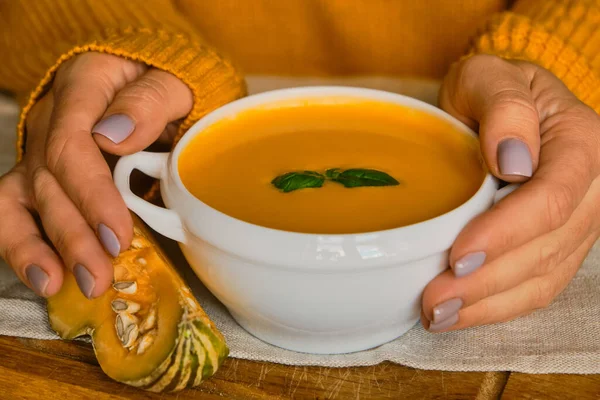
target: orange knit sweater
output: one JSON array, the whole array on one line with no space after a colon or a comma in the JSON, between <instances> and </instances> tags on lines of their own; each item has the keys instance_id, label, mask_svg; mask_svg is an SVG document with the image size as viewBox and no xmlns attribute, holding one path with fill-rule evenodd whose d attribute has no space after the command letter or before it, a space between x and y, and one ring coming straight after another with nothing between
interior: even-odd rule
<instances>
[{"instance_id":1,"label":"orange knit sweater","mask_svg":"<svg viewBox=\"0 0 600 400\"><path fill-rule=\"evenodd\" d=\"M181 127L182 131L210 110L245 94L242 73L290 75L384 75L441 78L450 64L465 54L492 53L507 58L529 60L551 70L583 101L600 112L600 0L518 0L509 10L506 0L143 0L0 0L0 87L15 93L23 108L19 130L19 156L22 152L24 117L49 85L56 70L69 57L87 51L99 51L131 58L171 72L184 81L194 92L194 108Z\"/></svg>"}]
</instances>

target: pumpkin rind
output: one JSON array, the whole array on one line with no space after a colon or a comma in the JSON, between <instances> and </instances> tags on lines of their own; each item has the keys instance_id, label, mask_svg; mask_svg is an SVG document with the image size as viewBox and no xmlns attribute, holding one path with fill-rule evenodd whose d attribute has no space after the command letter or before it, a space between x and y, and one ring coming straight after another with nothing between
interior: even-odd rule
<instances>
[{"instance_id":1,"label":"pumpkin rind","mask_svg":"<svg viewBox=\"0 0 600 400\"><path fill-rule=\"evenodd\" d=\"M108 376L118 381L153 392L176 391L199 385L202 381L215 373L229 351L223 337L204 312L183 281L138 218L134 216L135 225L132 246L112 261L115 271L115 284L103 295L90 301L81 294L73 276L67 272L60 292L48 300L49 325L64 339L71 339L84 335L90 335L99 364Z\"/></svg>"}]
</instances>

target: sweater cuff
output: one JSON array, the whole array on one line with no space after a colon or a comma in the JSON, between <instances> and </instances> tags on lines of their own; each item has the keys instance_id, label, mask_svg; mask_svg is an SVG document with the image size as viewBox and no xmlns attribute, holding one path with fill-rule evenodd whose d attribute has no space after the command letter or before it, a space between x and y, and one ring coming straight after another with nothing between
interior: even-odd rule
<instances>
[{"instance_id":1,"label":"sweater cuff","mask_svg":"<svg viewBox=\"0 0 600 400\"><path fill-rule=\"evenodd\" d=\"M542 24L535 23L528 17L508 12L495 16L484 28L483 32L478 35L472 44L471 50L468 56L481 53L492 54L508 59L521 60L535 63L547 69L557 76L581 100L600 114L600 78L584 54L561 37L551 32Z\"/></svg>"},{"instance_id":2,"label":"sweater cuff","mask_svg":"<svg viewBox=\"0 0 600 400\"><path fill-rule=\"evenodd\" d=\"M171 73L177 77L191 89L194 100L192 109L180 126L175 140L177 141L193 123L209 112L224 104L244 96L246 92L245 81L232 64L209 47L187 35L143 28L129 28L115 34L75 46L64 52L46 73L37 86L24 101L18 125L17 152L17 162L23 158L26 137L25 122L29 111L46 92L51 83L58 68L73 56L86 52L94 51L123 57L136 61L143 62L151 66Z\"/></svg>"}]
</instances>

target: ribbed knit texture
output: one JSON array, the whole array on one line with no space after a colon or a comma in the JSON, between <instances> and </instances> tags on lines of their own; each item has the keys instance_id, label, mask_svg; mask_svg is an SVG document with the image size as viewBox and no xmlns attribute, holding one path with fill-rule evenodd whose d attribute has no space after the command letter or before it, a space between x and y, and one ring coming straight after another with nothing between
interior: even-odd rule
<instances>
[{"instance_id":1,"label":"ribbed knit texture","mask_svg":"<svg viewBox=\"0 0 600 400\"><path fill-rule=\"evenodd\" d=\"M485 27L482 33L475 38L470 54L485 53L494 54L510 59L518 59L536 63L553 72L580 99L600 113L600 0L520 0L515 6L513 12L505 12L492 17Z\"/></svg>"},{"instance_id":2,"label":"ribbed knit texture","mask_svg":"<svg viewBox=\"0 0 600 400\"><path fill-rule=\"evenodd\" d=\"M12 0L0 3L0 54L4 55L0 66L0 87L16 92L23 107L18 128L19 137L17 145L18 158L22 158L25 136L25 120L27 113L44 92L62 63L77 54L89 51L96 51L121 56L140 61L174 74L190 87L194 95L193 109L181 125L179 135L189 128L191 124L210 111L245 94L245 83L232 64L213 50L168 1L154 0Z\"/></svg>"},{"instance_id":3,"label":"ribbed knit texture","mask_svg":"<svg viewBox=\"0 0 600 400\"><path fill-rule=\"evenodd\" d=\"M441 78L450 64L465 54L471 37L470 54L489 53L512 59L527 60L541 65L556 74L578 97L596 110L600 108L600 0L518 0L511 11L504 10L505 0L412 1L408 0L211 0L0 0L0 87L16 93L22 107L18 149L21 157L24 139L24 121L30 109L45 91L58 67L73 55L87 51L98 51L127 57L169 71L184 81L194 92L194 108L181 127L180 134L205 113L246 93L244 83L237 70L208 43L225 52L247 72L295 75L387 75Z\"/></svg>"}]
</instances>

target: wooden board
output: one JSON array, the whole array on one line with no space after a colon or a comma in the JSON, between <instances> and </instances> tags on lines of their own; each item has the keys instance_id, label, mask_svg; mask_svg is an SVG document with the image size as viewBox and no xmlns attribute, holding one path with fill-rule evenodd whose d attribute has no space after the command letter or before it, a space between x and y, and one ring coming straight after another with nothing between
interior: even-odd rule
<instances>
[{"instance_id":1,"label":"wooden board","mask_svg":"<svg viewBox=\"0 0 600 400\"><path fill-rule=\"evenodd\" d=\"M497 399L509 373L474 373L423 371L388 363L370 367L336 368L312 367L298 367L234 359L228 359L216 375L197 389L184 391L177 394L152 394L112 381L103 374L97 363L90 345L80 342L46 341L5 337L0 337L0 400L41 399L199 399L221 399L225 398L248 399L400 399Z\"/></svg>"},{"instance_id":2,"label":"wooden board","mask_svg":"<svg viewBox=\"0 0 600 400\"><path fill-rule=\"evenodd\" d=\"M536 375L517 373L512 373L503 392L503 399L521 399L525 400L529 399L560 400L575 400L600 399L600 375L580 375L552 374Z\"/></svg>"}]
</instances>

